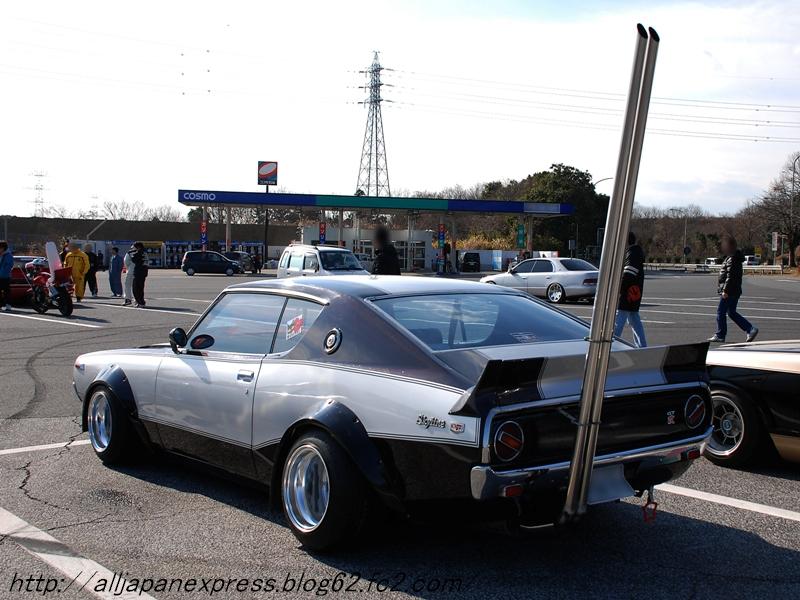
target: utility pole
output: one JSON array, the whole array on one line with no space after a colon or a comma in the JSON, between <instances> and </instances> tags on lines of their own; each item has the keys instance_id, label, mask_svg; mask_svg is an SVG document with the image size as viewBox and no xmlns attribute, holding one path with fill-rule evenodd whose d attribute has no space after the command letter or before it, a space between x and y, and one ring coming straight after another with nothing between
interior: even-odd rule
<instances>
[{"instance_id":1,"label":"utility pole","mask_svg":"<svg viewBox=\"0 0 800 600\"><path fill-rule=\"evenodd\" d=\"M796 178L796 169L798 160L800 160L800 153L797 154L792 164L792 180L790 204L790 228L789 235L790 247L789 251L790 257L790 265L795 261L794 256L794 250L791 246L794 239L793 210L796 192L795 182Z\"/></svg>"},{"instance_id":2,"label":"utility pole","mask_svg":"<svg viewBox=\"0 0 800 600\"><path fill-rule=\"evenodd\" d=\"M30 173L30 176L34 177L34 184L33 188L27 188L35 190L34 207L34 215L38 217L44 217L44 200L43 193L45 190L44 183L44 179L47 175L47 173L41 170L36 170Z\"/></svg>"},{"instance_id":3,"label":"utility pole","mask_svg":"<svg viewBox=\"0 0 800 600\"><path fill-rule=\"evenodd\" d=\"M360 72L367 76L367 85L360 88L368 91L368 96L366 100L358 103L368 106L368 113L356 190L356 195L377 196L391 196L382 118L381 105L384 100L381 96L381 75L383 68L379 61L378 51L374 51L373 63L365 70Z\"/></svg>"}]
</instances>

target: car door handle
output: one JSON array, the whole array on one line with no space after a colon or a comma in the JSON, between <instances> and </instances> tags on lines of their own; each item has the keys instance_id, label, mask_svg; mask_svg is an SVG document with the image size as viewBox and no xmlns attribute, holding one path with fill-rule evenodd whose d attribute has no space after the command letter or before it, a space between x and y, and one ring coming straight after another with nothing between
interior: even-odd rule
<instances>
[{"instance_id":1,"label":"car door handle","mask_svg":"<svg viewBox=\"0 0 800 600\"><path fill-rule=\"evenodd\" d=\"M240 370L237 376L237 380L245 382L252 382L254 375L253 371Z\"/></svg>"}]
</instances>

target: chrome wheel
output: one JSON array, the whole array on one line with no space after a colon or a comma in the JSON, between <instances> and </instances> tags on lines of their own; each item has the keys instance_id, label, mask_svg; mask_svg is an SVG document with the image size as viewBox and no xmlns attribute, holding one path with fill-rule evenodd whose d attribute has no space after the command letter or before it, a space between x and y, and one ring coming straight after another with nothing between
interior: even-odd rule
<instances>
[{"instance_id":1,"label":"chrome wheel","mask_svg":"<svg viewBox=\"0 0 800 600\"><path fill-rule=\"evenodd\" d=\"M552 284L547 290L547 296L548 300L552 303L558 303L562 301L564 296L564 291L563 287L559 284Z\"/></svg>"},{"instance_id":2,"label":"chrome wheel","mask_svg":"<svg viewBox=\"0 0 800 600\"><path fill-rule=\"evenodd\" d=\"M91 444L96 452L100 453L106 450L110 443L112 432L112 420L111 407L106 390L99 390L93 393L89 403L87 418L88 422L88 430Z\"/></svg>"},{"instance_id":3,"label":"chrome wheel","mask_svg":"<svg viewBox=\"0 0 800 600\"><path fill-rule=\"evenodd\" d=\"M716 394L712 399L712 418L713 432L708 444L708 451L717 456L727 456L732 454L740 447L744 433L744 419L740 410L729 398Z\"/></svg>"},{"instance_id":4,"label":"chrome wheel","mask_svg":"<svg viewBox=\"0 0 800 600\"><path fill-rule=\"evenodd\" d=\"M296 528L304 532L310 532L317 528L324 518L327 511L330 499L330 485L328 471L324 461L318 450L312 444L305 444L295 448L287 460L284 472L282 491L284 508L288 517Z\"/></svg>"}]
</instances>

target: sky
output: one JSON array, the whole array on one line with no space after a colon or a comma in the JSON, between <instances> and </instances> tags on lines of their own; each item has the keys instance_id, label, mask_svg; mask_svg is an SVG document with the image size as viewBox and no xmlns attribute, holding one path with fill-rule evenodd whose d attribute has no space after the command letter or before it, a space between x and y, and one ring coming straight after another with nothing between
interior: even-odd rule
<instances>
[{"instance_id":1,"label":"sky","mask_svg":"<svg viewBox=\"0 0 800 600\"><path fill-rule=\"evenodd\" d=\"M32 215L35 172L43 172L44 203L79 210L121 200L177 207L177 189L257 191L257 161L278 160L280 189L292 192L351 195L355 190L366 116L362 73L378 49L383 67L383 117L391 187L397 194L522 177L560 162L590 171L596 181L614 174L638 21L659 30L661 41L636 199L639 204L668 207L696 204L714 213L734 213L768 186L790 154L800 148L800 14L794 2L675 2L471 0L342 1L137 1L29 1L0 5L0 84L3 127L0 134L0 214ZM614 181L603 181L596 189L610 195Z\"/></svg>"}]
</instances>

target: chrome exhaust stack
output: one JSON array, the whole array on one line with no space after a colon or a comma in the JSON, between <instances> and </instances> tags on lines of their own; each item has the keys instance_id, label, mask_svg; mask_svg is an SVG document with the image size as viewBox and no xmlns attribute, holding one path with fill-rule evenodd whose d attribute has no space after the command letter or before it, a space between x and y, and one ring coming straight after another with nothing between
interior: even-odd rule
<instances>
[{"instance_id":1,"label":"chrome exhaust stack","mask_svg":"<svg viewBox=\"0 0 800 600\"><path fill-rule=\"evenodd\" d=\"M561 521L568 522L580 517L586 510L602 409L610 353L613 340L613 330L620 289L624 259L646 126L658 47L660 39L654 28L647 30L638 23L634 60L613 192L608 211L598 281L598 287L594 305L583 382L579 417L572 460L570 464L568 489Z\"/></svg>"}]
</instances>

